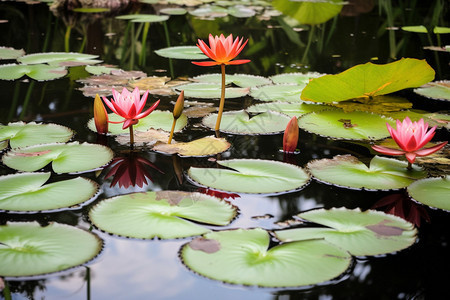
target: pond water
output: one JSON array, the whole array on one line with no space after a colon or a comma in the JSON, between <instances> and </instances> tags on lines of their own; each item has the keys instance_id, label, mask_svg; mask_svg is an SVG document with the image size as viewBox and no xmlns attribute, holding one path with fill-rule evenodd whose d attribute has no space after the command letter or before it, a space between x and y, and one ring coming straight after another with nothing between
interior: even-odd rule
<instances>
[{"instance_id":1,"label":"pond water","mask_svg":"<svg viewBox=\"0 0 450 300\"><path fill-rule=\"evenodd\" d=\"M206 40L208 34L232 34L250 40L238 58L249 58L251 63L227 67L227 74L247 74L267 77L283 73L308 72L336 74L356 65L368 62L383 64L395 61L403 57L425 59L436 72L435 80L450 79L449 52L428 50L423 47L449 44L448 34L430 35L405 31L398 28L405 25L448 26L449 5L443 1L403 1L355 1L330 20L316 26L312 34L309 25L301 25L257 1L244 1L256 14L252 16L238 17L232 15L202 18L190 14L172 15L164 22L151 23L143 59L141 55L143 26L133 25L133 31L127 31L128 20L118 20L114 16L136 12L154 14L167 6L180 7L152 1L157 4L134 4L119 12L101 17L89 12L76 19L67 14L56 18L46 3L2 2L0 8L1 31L0 46L24 49L26 54L45 52L64 52L67 27L71 21L69 51L97 54L102 62L127 70L143 71L149 76L166 76L172 79L185 79L204 74L221 72L219 67L199 67L184 59L166 59L153 51L170 46L194 46L199 38ZM147 169L151 176L147 185L126 187L111 186L112 178L105 178L109 169L86 172L81 175L100 184L100 192L94 200L81 208L65 209L50 213L29 213L23 214L0 212L1 224L20 221L57 222L90 230L104 241L103 249L95 259L79 267L45 276L5 279L14 299L345 299L448 299L450 226L450 215L445 211L424 206L420 211L412 201L405 204L405 209L422 213L417 241L407 249L383 255L353 257L349 268L337 278L314 285L283 288L249 286L225 283L202 276L188 269L180 258L180 248L193 238L143 240L116 236L91 227L88 215L90 209L107 198L136 192L169 190L196 191L200 188L186 179L186 172L192 166L210 167L215 164L207 157L178 157L138 148L138 154L157 167ZM111 136L99 136L86 126L93 115L93 97L84 95L80 89L84 85L78 80L89 77L83 66L69 67L69 74L56 80L37 81L24 77L14 81L0 80L0 124L16 121L54 123L69 127L76 132L74 141L104 144L111 148L116 156L122 155L130 147L119 143ZM313 209L338 207L370 209L381 199L399 191L368 191L351 189L325 184L314 179L301 190L270 196L255 194L241 194L228 200L239 209L239 214L228 226L203 225L212 230L244 228L282 229L280 222L291 219L299 213ZM312 160L350 154L367 163L374 155L364 144L327 138L300 129L299 152L288 159L290 163L303 167ZM220 155L220 159L245 158L285 161L285 155L281 152L283 137L282 133L273 135L246 135L222 134L233 146ZM425 98L407 89L395 94L409 100L414 108L433 112L449 110L448 102ZM191 118L183 132L174 134L177 140L186 141L213 134L212 130L201 127L201 118ZM248 95L226 101L225 110L239 110L261 102ZM166 95L150 94L148 103L161 99L158 110L172 110L177 94ZM435 141L448 141L448 130L440 127L435 134ZM1 176L18 172L1 163ZM218 104L217 99L187 99ZM448 167L442 164L440 174L448 175ZM75 176L51 174L58 180ZM122 54L136 46L136 53ZM200 0L198 5L188 8L191 12L202 5ZM133 43L130 38L134 33L138 38Z\"/></svg>"}]
</instances>

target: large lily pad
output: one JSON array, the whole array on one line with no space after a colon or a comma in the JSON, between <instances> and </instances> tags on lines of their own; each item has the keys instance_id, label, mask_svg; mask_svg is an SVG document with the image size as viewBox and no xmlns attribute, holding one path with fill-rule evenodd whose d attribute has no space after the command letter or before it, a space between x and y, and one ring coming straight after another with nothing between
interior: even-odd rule
<instances>
[{"instance_id":1,"label":"large lily pad","mask_svg":"<svg viewBox=\"0 0 450 300\"><path fill-rule=\"evenodd\" d=\"M272 84L271 80L265 77L252 75L242 74L227 74L225 78L225 84L230 85L228 84L233 84L240 87L253 87L265 85ZM222 79L221 74L217 73L218 74L212 74L200 75L193 78L194 81L199 82L209 83L213 83L220 84Z\"/></svg>"},{"instance_id":2,"label":"large lily pad","mask_svg":"<svg viewBox=\"0 0 450 300\"><path fill-rule=\"evenodd\" d=\"M450 80L442 80L444 81L439 81L431 82L419 88L415 89L414 88L414 92L418 94L429 98L441 100L445 100L449 101L450 99Z\"/></svg>"},{"instance_id":3,"label":"large lily pad","mask_svg":"<svg viewBox=\"0 0 450 300\"><path fill-rule=\"evenodd\" d=\"M320 24L325 22L337 15L342 9L344 2L339 0L319 1L315 0L303 1L294 1L274 0L272 4L274 8L295 19L302 24L307 24L311 25Z\"/></svg>"},{"instance_id":4,"label":"large lily pad","mask_svg":"<svg viewBox=\"0 0 450 300\"><path fill-rule=\"evenodd\" d=\"M363 212L359 209L350 210L345 208L334 208L330 210L318 209L309 211L296 215L302 219L322 225L321 227L308 227L291 229L276 231L275 234L277 238L284 242L288 242L321 238L339 247L348 251L355 256L362 256L386 254L402 250L412 245L416 239L417 231L412 224L399 217L373 210L368 210Z\"/></svg>"},{"instance_id":5,"label":"large lily pad","mask_svg":"<svg viewBox=\"0 0 450 300\"><path fill-rule=\"evenodd\" d=\"M412 170L407 170L407 162L394 159L376 156L371 161L369 167L360 161L356 157L349 155L338 155L331 159L325 159L315 160L308 163L307 167L312 176L321 182L354 189L377 190L394 190L406 187L416 180L426 177L428 173L414 164Z\"/></svg>"},{"instance_id":6,"label":"large lily pad","mask_svg":"<svg viewBox=\"0 0 450 300\"><path fill-rule=\"evenodd\" d=\"M39 81L43 81L52 80L63 77L68 73L65 67L51 66L44 64L27 65L19 64L6 64L0 66L0 79L5 80L15 80L20 78L26 75L31 78Z\"/></svg>"},{"instance_id":7,"label":"large lily pad","mask_svg":"<svg viewBox=\"0 0 450 300\"><path fill-rule=\"evenodd\" d=\"M160 56L167 58L180 59L192 60L203 59L207 59L208 57L196 46L175 46L173 47L164 48L156 50L155 49L155 53Z\"/></svg>"},{"instance_id":8,"label":"large lily pad","mask_svg":"<svg viewBox=\"0 0 450 300\"><path fill-rule=\"evenodd\" d=\"M13 149L7 152L2 158L4 164L13 169L29 172L37 171L51 163L53 171L57 173L66 173L90 171L101 167L107 164L113 157L113 153L110 148L101 145L84 143L73 142L68 144L60 143L55 143L38 145Z\"/></svg>"},{"instance_id":9,"label":"large lily pad","mask_svg":"<svg viewBox=\"0 0 450 300\"><path fill-rule=\"evenodd\" d=\"M300 98L300 95L303 89L306 85L306 83L302 85L290 84L285 84L269 85L258 87L251 88L250 95L254 98L258 100L265 101L292 102L300 103L303 102Z\"/></svg>"},{"instance_id":10,"label":"large lily pad","mask_svg":"<svg viewBox=\"0 0 450 300\"><path fill-rule=\"evenodd\" d=\"M251 117L245 110L241 110L239 111L231 111L223 113L221 121L220 130L222 132L237 134L260 134L264 135L275 134L285 131L287 125L290 120L289 116L273 111L267 111ZM207 116L202 119L202 124L209 128L214 129L217 118L217 114L215 113Z\"/></svg>"},{"instance_id":11,"label":"large lily pad","mask_svg":"<svg viewBox=\"0 0 450 300\"><path fill-rule=\"evenodd\" d=\"M309 84L303 90L301 94L301 99L303 100L326 103L337 102L354 98L363 97L370 97L392 93L404 89L409 88L418 87L433 80L435 75L434 71L425 60L420 60L407 58L389 64L379 65L368 63L355 66L341 73L334 75L327 75L311 80Z\"/></svg>"},{"instance_id":12,"label":"large lily pad","mask_svg":"<svg viewBox=\"0 0 450 300\"><path fill-rule=\"evenodd\" d=\"M0 177L0 210L14 211L18 212L45 211L57 210L63 208L75 207L78 208L80 204L89 200L93 199L98 190L98 185L92 181L81 177L45 184L50 177L50 173L20 173L18 174L8 175Z\"/></svg>"},{"instance_id":13,"label":"large lily pad","mask_svg":"<svg viewBox=\"0 0 450 300\"><path fill-rule=\"evenodd\" d=\"M184 91L185 98L215 99L220 99L221 95L221 85L213 83L187 83L189 84L179 85L173 88L178 92ZM225 99L242 97L248 94L250 88L230 87L225 88Z\"/></svg>"},{"instance_id":14,"label":"large lily pad","mask_svg":"<svg viewBox=\"0 0 450 300\"><path fill-rule=\"evenodd\" d=\"M237 213L237 209L230 204L217 198L200 193L192 193L181 191L159 191L157 192L135 193L115 197L104 200L93 207L89 213L89 217L92 223L102 230L117 235L143 239L159 238L164 239L172 239L200 235L211 230L193 222L199 222L212 225L224 226L230 223Z\"/></svg>"},{"instance_id":15,"label":"large lily pad","mask_svg":"<svg viewBox=\"0 0 450 300\"><path fill-rule=\"evenodd\" d=\"M203 237L195 239L182 247L180 253L184 264L190 269L199 274L209 278L233 284L269 287L287 287L311 285L336 278L348 268L352 258L347 252L320 239L280 244L269 248L271 241L269 234L263 229L257 228L255 229L241 229L207 233Z\"/></svg>"},{"instance_id":16,"label":"large lily pad","mask_svg":"<svg viewBox=\"0 0 450 300\"><path fill-rule=\"evenodd\" d=\"M17 58L22 56L25 55L25 51L22 49L16 49L9 47L2 47L4 46L0 47L0 60L7 59L5 60L13 59L17 59Z\"/></svg>"},{"instance_id":17,"label":"large lily pad","mask_svg":"<svg viewBox=\"0 0 450 300\"><path fill-rule=\"evenodd\" d=\"M412 103L406 99L400 97L396 97L389 95L381 95L381 96L362 98L358 98L350 100L342 101L335 104L330 104L336 107L343 109L344 112L361 111L371 112L384 115L391 112L395 112L407 109L412 108Z\"/></svg>"},{"instance_id":18,"label":"large lily pad","mask_svg":"<svg viewBox=\"0 0 450 300\"><path fill-rule=\"evenodd\" d=\"M288 192L301 189L309 182L310 178L308 174L301 168L294 165L276 161L253 159L234 159L230 160L217 161L218 164L227 168L205 168L191 167L188 171L188 175L190 180L202 186L215 189L229 192L248 193L257 193L272 194Z\"/></svg>"},{"instance_id":19,"label":"large lily pad","mask_svg":"<svg viewBox=\"0 0 450 300\"><path fill-rule=\"evenodd\" d=\"M324 136L338 139L361 140L378 140L390 136L385 124L388 123L395 128L395 123L393 119L370 113L357 111L346 113L340 110L326 110L303 115L299 119L299 127L309 132Z\"/></svg>"},{"instance_id":20,"label":"large lily pad","mask_svg":"<svg viewBox=\"0 0 450 300\"><path fill-rule=\"evenodd\" d=\"M7 125L0 125L0 141L9 140L9 144L11 148L23 147L40 144L59 142L66 142L70 140L74 134L72 130L63 126L55 124L41 124L33 122L28 123L20 122L10 123Z\"/></svg>"},{"instance_id":21,"label":"large lily pad","mask_svg":"<svg viewBox=\"0 0 450 300\"><path fill-rule=\"evenodd\" d=\"M442 177L428 178L419 180L411 184L406 188L410 196L415 200L428 206L445 210L450 211L450 175L446 175Z\"/></svg>"},{"instance_id":22,"label":"large lily pad","mask_svg":"<svg viewBox=\"0 0 450 300\"><path fill-rule=\"evenodd\" d=\"M308 72L306 73L288 73L278 74L270 77L271 80L276 84L290 84L303 85L308 84L311 79L320 77L324 75L326 75L325 74L314 72Z\"/></svg>"},{"instance_id":23,"label":"large lily pad","mask_svg":"<svg viewBox=\"0 0 450 300\"><path fill-rule=\"evenodd\" d=\"M276 102L269 102L267 103L263 103L255 104L247 108L246 111L250 113L262 113L268 111L274 111L282 113L287 115L291 117L295 116L298 117L306 113L315 112L323 110L328 110L333 108L327 105L316 104L302 103Z\"/></svg>"},{"instance_id":24,"label":"large lily pad","mask_svg":"<svg viewBox=\"0 0 450 300\"><path fill-rule=\"evenodd\" d=\"M44 53L39 53L29 54L21 57L16 60L25 65L32 65L36 64L38 65L43 64L47 64L51 66L70 66L85 65L96 64L102 61L97 59L99 55L95 55L80 53L54 52L48 52Z\"/></svg>"},{"instance_id":25,"label":"large lily pad","mask_svg":"<svg viewBox=\"0 0 450 300\"><path fill-rule=\"evenodd\" d=\"M224 152L232 145L223 138L217 138L213 136L209 136L187 142L182 142L174 143L173 140L171 144L163 143L156 144L151 150L168 154L179 154L180 156L187 157L209 156Z\"/></svg>"},{"instance_id":26,"label":"large lily pad","mask_svg":"<svg viewBox=\"0 0 450 300\"><path fill-rule=\"evenodd\" d=\"M102 249L103 243L97 236L89 232L70 226L56 223L52 223L42 228L37 222L30 223L18 222L16 223L9 223L0 226L0 272L0 276L11 277L42 275L49 273L61 271L84 264L97 256Z\"/></svg>"}]
</instances>

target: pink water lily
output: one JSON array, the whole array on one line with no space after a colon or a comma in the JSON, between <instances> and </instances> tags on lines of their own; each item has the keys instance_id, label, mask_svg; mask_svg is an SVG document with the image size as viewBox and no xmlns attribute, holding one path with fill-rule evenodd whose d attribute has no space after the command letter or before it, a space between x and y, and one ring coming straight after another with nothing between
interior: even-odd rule
<instances>
[{"instance_id":1,"label":"pink water lily","mask_svg":"<svg viewBox=\"0 0 450 300\"><path fill-rule=\"evenodd\" d=\"M448 142L444 142L429 148L423 148L433 137L435 133L436 125L428 130L428 123L424 122L423 118L416 122L412 122L408 116L403 121L397 120L397 128L393 129L388 123L387 125L388 131L394 140L401 149L394 149L382 146L374 145L371 147L376 151L388 155L405 155L410 165L413 164L417 156L427 156L443 148Z\"/></svg>"}]
</instances>

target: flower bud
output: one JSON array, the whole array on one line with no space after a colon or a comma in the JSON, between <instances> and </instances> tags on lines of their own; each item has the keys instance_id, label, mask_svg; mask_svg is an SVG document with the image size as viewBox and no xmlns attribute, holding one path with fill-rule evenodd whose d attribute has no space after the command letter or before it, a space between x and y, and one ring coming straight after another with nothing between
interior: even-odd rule
<instances>
[{"instance_id":1,"label":"flower bud","mask_svg":"<svg viewBox=\"0 0 450 300\"><path fill-rule=\"evenodd\" d=\"M97 132L101 134L107 134L108 130L108 117L106 109L104 106L102 101L98 94L97 93L94 102L94 121Z\"/></svg>"},{"instance_id":2,"label":"flower bud","mask_svg":"<svg viewBox=\"0 0 450 300\"><path fill-rule=\"evenodd\" d=\"M184 90L183 90L178 97L173 110L173 117L176 119L178 119L181 115L183 111L184 107Z\"/></svg>"}]
</instances>

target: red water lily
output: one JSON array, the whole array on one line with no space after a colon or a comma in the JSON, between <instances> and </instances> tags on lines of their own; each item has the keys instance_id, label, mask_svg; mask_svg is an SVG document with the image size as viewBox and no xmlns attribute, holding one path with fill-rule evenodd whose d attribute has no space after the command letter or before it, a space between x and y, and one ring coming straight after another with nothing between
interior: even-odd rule
<instances>
[{"instance_id":1,"label":"red water lily","mask_svg":"<svg viewBox=\"0 0 450 300\"><path fill-rule=\"evenodd\" d=\"M417 156L427 156L443 148L448 142L444 142L429 148L423 148L433 137L435 133L436 126L435 126L428 130L428 123L425 123L423 119L413 123L408 116L403 121L397 120L397 128L393 129L388 123L387 125L388 131L394 140L401 149L394 149L382 146L374 145L371 147L376 151L388 155L405 155L409 163L409 168Z\"/></svg>"},{"instance_id":2,"label":"red water lily","mask_svg":"<svg viewBox=\"0 0 450 300\"><path fill-rule=\"evenodd\" d=\"M294 153L296 149L298 143L299 133L299 128L297 119L294 115L294 117L292 117L287 126L284 133L283 138L283 151L286 153Z\"/></svg>"},{"instance_id":3,"label":"red water lily","mask_svg":"<svg viewBox=\"0 0 450 300\"><path fill-rule=\"evenodd\" d=\"M203 41L199 39L197 45L203 53L214 61L196 62L191 63L201 66L226 65L234 65L243 64L251 61L247 59L240 60L236 60L232 61L243 49L247 43L248 39L244 42L242 37L240 40L238 36L233 42L233 38L232 34L225 38L223 34L214 37L211 33L209 36L209 46Z\"/></svg>"}]
</instances>

